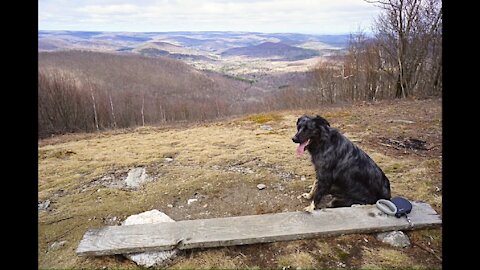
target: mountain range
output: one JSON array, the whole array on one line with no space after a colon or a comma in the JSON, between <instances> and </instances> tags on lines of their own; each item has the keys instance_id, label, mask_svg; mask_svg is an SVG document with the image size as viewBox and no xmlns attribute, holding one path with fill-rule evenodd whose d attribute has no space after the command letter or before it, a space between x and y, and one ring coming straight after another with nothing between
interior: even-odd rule
<instances>
[{"instance_id":1,"label":"mountain range","mask_svg":"<svg viewBox=\"0 0 480 270\"><path fill-rule=\"evenodd\" d=\"M240 55L253 58L270 58L291 61L310 58L321 55L331 51L344 49L349 39L349 35L315 35L284 33L271 34L267 33L245 32L147 32L143 33L131 32L103 32L81 31L49 31L39 30L38 35L38 51L70 50L74 49L122 53L136 53L151 56L167 56L175 58L191 58L198 61L198 55L205 56L201 60L215 60L222 57L235 56Z\"/></svg>"}]
</instances>

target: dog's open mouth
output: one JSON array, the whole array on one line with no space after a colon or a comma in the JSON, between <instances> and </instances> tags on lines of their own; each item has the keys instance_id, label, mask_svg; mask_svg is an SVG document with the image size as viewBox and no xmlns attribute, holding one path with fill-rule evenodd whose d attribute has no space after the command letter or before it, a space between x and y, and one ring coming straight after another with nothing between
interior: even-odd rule
<instances>
[{"instance_id":1,"label":"dog's open mouth","mask_svg":"<svg viewBox=\"0 0 480 270\"><path fill-rule=\"evenodd\" d=\"M298 146L296 151L299 156L303 155L305 151L305 147L310 143L310 139L309 139L304 142L299 144L299 146Z\"/></svg>"}]
</instances>

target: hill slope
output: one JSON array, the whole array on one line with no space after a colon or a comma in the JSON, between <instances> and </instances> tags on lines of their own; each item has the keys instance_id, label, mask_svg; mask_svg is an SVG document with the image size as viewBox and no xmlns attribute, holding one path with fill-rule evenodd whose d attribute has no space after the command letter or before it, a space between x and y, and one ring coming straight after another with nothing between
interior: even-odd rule
<instances>
[{"instance_id":1,"label":"hill slope","mask_svg":"<svg viewBox=\"0 0 480 270\"><path fill-rule=\"evenodd\" d=\"M64 52L43 52L38 55L40 72L54 69L73 74L80 79L90 79L111 91L118 92L122 90L132 89L183 98L219 96L229 97L248 86L245 82L230 79L220 74L199 71L180 61L163 57L152 58L135 55L118 55L98 52L76 51L68 51Z\"/></svg>"},{"instance_id":2,"label":"hill slope","mask_svg":"<svg viewBox=\"0 0 480 270\"><path fill-rule=\"evenodd\" d=\"M75 132L77 123L85 123L79 130L92 130L91 111L90 91L94 92L100 126L105 127L117 126L122 127L134 126L139 124L175 121L192 121L210 119L225 115L241 113L245 107L261 107L252 105L257 103L264 91L244 81L232 79L217 73L199 71L180 61L163 57L150 58L137 55L123 55L82 51L65 51L63 52L43 52L38 54L40 83L39 91L41 119L40 124L41 131L50 132ZM67 130L55 126L51 119L62 119L72 127ZM73 92L56 94L66 95L67 100L55 98L54 93L58 89L77 89ZM54 130L43 130L42 127L49 127ZM65 111L60 113L56 110L61 109ZM75 118L64 118L70 115ZM66 102L62 106L59 102Z\"/></svg>"}]
</instances>

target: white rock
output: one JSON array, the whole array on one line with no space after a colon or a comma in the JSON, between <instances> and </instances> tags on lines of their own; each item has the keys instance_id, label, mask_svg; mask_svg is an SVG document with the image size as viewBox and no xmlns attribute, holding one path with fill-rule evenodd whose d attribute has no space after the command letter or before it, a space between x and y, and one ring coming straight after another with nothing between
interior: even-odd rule
<instances>
[{"instance_id":1,"label":"white rock","mask_svg":"<svg viewBox=\"0 0 480 270\"><path fill-rule=\"evenodd\" d=\"M59 249L64 246L67 242L68 241L62 241L58 242L55 242L51 244L49 249L51 250L55 250Z\"/></svg>"},{"instance_id":2,"label":"white rock","mask_svg":"<svg viewBox=\"0 0 480 270\"><path fill-rule=\"evenodd\" d=\"M49 207L50 203L50 200L46 200L46 201L38 203L38 210L45 210Z\"/></svg>"},{"instance_id":3,"label":"white rock","mask_svg":"<svg viewBox=\"0 0 480 270\"><path fill-rule=\"evenodd\" d=\"M142 184L147 181L148 181L148 178L145 169L140 167L139 168L135 168L130 170L126 179L125 180L125 184L129 187L137 188Z\"/></svg>"},{"instance_id":4,"label":"white rock","mask_svg":"<svg viewBox=\"0 0 480 270\"><path fill-rule=\"evenodd\" d=\"M389 232L385 232L377 234L376 238L381 241L385 243L389 244L395 247L405 247L410 246L410 242L408 236L403 233L402 231L393 231Z\"/></svg>"},{"instance_id":5,"label":"white rock","mask_svg":"<svg viewBox=\"0 0 480 270\"><path fill-rule=\"evenodd\" d=\"M169 216L162 212L156 209L155 209L148 211L138 214L130 216L126 218L122 225L127 225L144 224L148 224L152 223L152 224L164 222L175 222L175 220L171 219Z\"/></svg>"},{"instance_id":6,"label":"white rock","mask_svg":"<svg viewBox=\"0 0 480 270\"><path fill-rule=\"evenodd\" d=\"M175 250L168 251L154 252L150 252L126 254L125 256L139 265L146 267L154 267L152 266L161 267L167 265L175 256L177 252L176 248Z\"/></svg>"},{"instance_id":7,"label":"white rock","mask_svg":"<svg viewBox=\"0 0 480 270\"><path fill-rule=\"evenodd\" d=\"M189 205L194 202L198 201L198 199L188 199L187 204L188 205Z\"/></svg>"},{"instance_id":8,"label":"white rock","mask_svg":"<svg viewBox=\"0 0 480 270\"><path fill-rule=\"evenodd\" d=\"M135 262L139 265L146 267L151 267L153 266L160 267L164 266L170 262L176 255L178 251L177 249L168 251L150 252L136 253L124 254L124 256ZM152 224L164 222L176 222L164 213L155 209L148 211L135 215L129 216L121 225L147 224Z\"/></svg>"},{"instance_id":9,"label":"white rock","mask_svg":"<svg viewBox=\"0 0 480 270\"><path fill-rule=\"evenodd\" d=\"M266 185L264 184L258 184L257 187L259 190L262 190L266 188Z\"/></svg>"},{"instance_id":10,"label":"white rock","mask_svg":"<svg viewBox=\"0 0 480 270\"><path fill-rule=\"evenodd\" d=\"M305 181L306 179L306 177L305 176L301 176L301 181Z\"/></svg>"},{"instance_id":11,"label":"white rock","mask_svg":"<svg viewBox=\"0 0 480 270\"><path fill-rule=\"evenodd\" d=\"M270 126L268 125L261 125L260 127L261 129L270 131L274 129Z\"/></svg>"},{"instance_id":12,"label":"white rock","mask_svg":"<svg viewBox=\"0 0 480 270\"><path fill-rule=\"evenodd\" d=\"M171 162L175 159L168 157L163 159L167 162Z\"/></svg>"}]
</instances>

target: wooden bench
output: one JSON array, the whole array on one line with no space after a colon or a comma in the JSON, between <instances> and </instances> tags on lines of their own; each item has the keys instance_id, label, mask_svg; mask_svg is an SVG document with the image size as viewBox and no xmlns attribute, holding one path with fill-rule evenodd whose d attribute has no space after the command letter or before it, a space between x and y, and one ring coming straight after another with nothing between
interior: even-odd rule
<instances>
[{"instance_id":1,"label":"wooden bench","mask_svg":"<svg viewBox=\"0 0 480 270\"><path fill-rule=\"evenodd\" d=\"M179 221L154 224L146 224L122 226L112 226L90 229L86 232L76 251L79 256L92 256L122 254L137 252L170 250L175 248L182 249L240 245L312 238L355 233L368 233L397 230L409 230L440 226L442 222L440 217L429 204L418 202L412 202L413 208L409 215L412 225L408 223L405 217L399 218L388 216L379 210L373 205L368 205L340 208L330 208L317 210L313 213L301 212L289 212L269 214Z\"/></svg>"}]
</instances>

